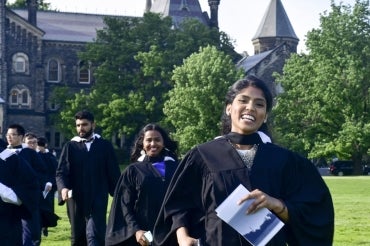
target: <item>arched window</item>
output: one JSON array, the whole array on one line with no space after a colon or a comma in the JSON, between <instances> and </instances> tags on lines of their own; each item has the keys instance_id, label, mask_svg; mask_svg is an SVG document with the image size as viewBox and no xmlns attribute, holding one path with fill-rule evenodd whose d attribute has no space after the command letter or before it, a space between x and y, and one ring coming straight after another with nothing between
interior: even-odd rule
<instances>
[{"instance_id":1,"label":"arched window","mask_svg":"<svg viewBox=\"0 0 370 246\"><path fill-rule=\"evenodd\" d=\"M12 60L12 71L15 73L29 73L29 60L27 55L23 53L19 52L19 53L14 54Z\"/></svg>"},{"instance_id":2,"label":"arched window","mask_svg":"<svg viewBox=\"0 0 370 246\"><path fill-rule=\"evenodd\" d=\"M30 106L31 102L30 93L29 89L27 88L23 85L17 85L16 87L12 88L10 92L9 101L11 106L22 106L22 107L26 106Z\"/></svg>"},{"instance_id":3,"label":"arched window","mask_svg":"<svg viewBox=\"0 0 370 246\"><path fill-rule=\"evenodd\" d=\"M18 102L18 90L12 90L11 93L10 100L10 104L16 104L17 106Z\"/></svg>"},{"instance_id":4,"label":"arched window","mask_svg":"<svg viewBox=\"0 0 370 246\"><path fill-rule=\"evenodd\" d=\"M90 63L89 63L82 61L79 64L79 82L82 83L90 83Z\"/></svg>"},{"instance_id":5,"label":"arched window","mask_svg":"<svg viewBox=\"0 0 370 246\"><path fill-rule=\"evenodd\" d=\"M22 91L21 104L24 105L28 105L29 98L29 94L28 90L24 90Z\"/></svg>"},{"instance_id":6,"label":"arched window","mask_svg":"<svg viewBox=\"0 0 370 246\"><path fill-rule=\"evenodd\" d=\"M55 59L50 59L48 63L48 69L47 73L48 77L47 80L50 82L58 82L60 81L61 69L60 63Z\"/></svg>"}]
</instances>

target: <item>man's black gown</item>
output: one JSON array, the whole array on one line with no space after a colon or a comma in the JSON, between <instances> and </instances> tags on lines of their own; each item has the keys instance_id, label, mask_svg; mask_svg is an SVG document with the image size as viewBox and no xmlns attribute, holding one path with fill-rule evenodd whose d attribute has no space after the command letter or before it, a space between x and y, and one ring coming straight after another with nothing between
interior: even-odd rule
<instances>
[{"instance_id":1,"label":"man's black gown","mask_svg":"<svg viewBox=\"0 0 370 246\"><path fill-rule=\"evenodd\" d=\"M106 245L130 245L137 246L135 235L136 230L153 231L154 224L163 201L164 195L177 166L175 159L165 161L165 175L163 178L160 174L152 165L153 162L164 161L164 156L148 159L141 162L132 163L123 171L116 188L115 193L110 212L106 235Z\"/></svg>"},{"instance_id":2,"label":"man's black gown","mask_svg":"<svg viewBox=\"0 0 370 246\"><path fill-rule=\"evenodd\" d=\"M270 143L264 144L259 144L251 170L247 169L238 153L225 137L221 137L192 149L180 163L166 194L164 202L154 229L154 239L158 245L177 245L175 233L177 228L184 226L188 228L191 236L203 239L203 245L216 246L230 246L249 245L249 243L227 224L217 217L215 210L234 189L241 183L250 190L259 189L271 196L283 200L289 210L289 221L277 235L272 239L268 245L326 245L332 245L334 226L334 211L331 196L327 187L316 168L306 159L290 151Z\"/></svg>"},{"instance_id":3,"label":"man's black gown","mask_svg":"<svg viewBox=\"0 0 370 246\"><path fill-rule=\"evenodd\" d=\"M16 195L22 202L21 206L5 202L0 198L0 245L5 246L15 246L22 245L22 226L21 219L30 219L32 211L38 208L39 196L39 185L36 174L32 168L25 161L15 154L11 154L6 160L0 159L0 182L13 190ZM0 152L4 150L1 148Z\"/></svg>"},{"instance_id":4,"label":"man's black gown","mask_svg":"<svg viewBox=\"0 0 370 246\"><path fill-rule=\"evenodd\" d=\"M86 226L85 219L93 218L97 228L96 238L100 241L104 242L106 223L106 215L108 200L108 194L113 196L116 184L120 175L120 170L112 144L108 141L97 136L91 144L90 151L87 150L85 143L74 141L67 142L63 148L59 161L56 173L56 179L59 197L59 206L64 204L61 198L60 192L63 188L67 188L72 191L72 198L67 200L67 210L71 225L72 243L85 243L86 237Z\"/></svg>"}]
</instances>

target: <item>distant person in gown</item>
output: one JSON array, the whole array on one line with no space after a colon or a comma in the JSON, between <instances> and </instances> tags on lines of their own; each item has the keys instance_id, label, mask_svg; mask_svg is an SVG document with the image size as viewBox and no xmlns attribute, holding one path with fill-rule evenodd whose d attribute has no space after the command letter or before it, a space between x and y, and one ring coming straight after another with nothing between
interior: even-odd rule
<instances>
[{"instance_id":1,"label":"distant person in gown","mask_svg":"<svg viewBox=\"0 0 370 246\"><path fill-rule=\"evenodd\" d=\"M100 246L105 244L106 218L108 200L108 196L114 194L114 190L120 175L120 170L114 150L113 146L110 141L104 139L99 135L94 132L96 126L93 114L83 109L75 114L75 124L77 135L64 145L60 156L56 173L56 179L59 196L59 205L67 204L68 217L71 225L71 246L83 245Z\"/></svg>"},{"instance_id":2,"label":"distant person in gown","mask_svg":"<svg viewBox=\"0 0 370 246\"><path fill-rule=\"evenodd\" d=\"M27 220L31 218L35 210L38 210L39 200L39 184L37 175L30 165L17 155L13 150L6 148L7 146L6 142L0 139L0 245L5 246L16 246L23 245L23 238L22 219Z\"/></svg>"},{"instance_id":3,"label":"distant person in gown","mask_svg":"<svg viewBox=\"0 0 370 246\"><path fill-rule=\"evenodd\" d=\"M154 229L154 239L157 245L176 245L185 246L196 245L199 238L203 246L245 246L250 245L244 238L217 216L215 210L239 184L243 184L251 193L240 198L240 204L249 199L255 199L245 212L252 213L261 208L265 207L277 215L286 224L271 240L268 245L332 245L334 229L334 210L330 192L314 165L307 159L291 151L272 143L262 141L258 130L262 128L268 117L268 113L272 107L272 96L264 82L253 76L249 76L232 84L227 93L222 119L222 128L223 136L197 146L188 152L179 165L166 194L163 205Z\"/></svg>"},{"instance_id":4,"label":"distant person in gown","mask_svg":"<svg viewBox=\"0 0 370 246\"><path fill-rule=\"evenodd\" d=\"M131 164L123 171L115 191L114 197L111 208L107 227L106 240L106 245L121 245L130 246L143 245L141 246L149 245L150 238L144 236L144 232L152 233L154 225L156 219L166 191L170 181L177 166L177 158L176 154L177 148L177 143L171 139L165 130L157 124L147 124L140 132L134 144L131 155Z\"/></svg>"}]
</instances>

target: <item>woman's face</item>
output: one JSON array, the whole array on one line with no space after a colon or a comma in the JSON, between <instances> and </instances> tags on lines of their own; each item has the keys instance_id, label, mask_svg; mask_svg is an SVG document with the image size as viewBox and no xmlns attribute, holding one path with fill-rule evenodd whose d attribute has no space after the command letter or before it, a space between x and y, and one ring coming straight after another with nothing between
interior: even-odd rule
<instances>
[{"instance_id":1,"label":"woman's face","mask_svg":"<svg viewBox=\"0 0 370 246\"><path fill-rule=\"evenodd\" d=\"M158 156L164 147L164 142L162 136L158 131L154 130L150 130L145 132L143 140L143 148L147 155L151 157L153 157Z\"/></svg>"},{"instance_id":2,"label":"woman's face","mask_svg":"<svg viewBox=\"0 0 370 246\"><path fill-rule=\"evenodd\" d=\"M231 131L242 134L251 134L257 131L263 123L266 118L267 120L266 101L264 95L261 89L251 86L250 86L240 91L236 96L231 104L227 105L226 110L226 114L231 115Z\"/></svg>"}]
</instances>

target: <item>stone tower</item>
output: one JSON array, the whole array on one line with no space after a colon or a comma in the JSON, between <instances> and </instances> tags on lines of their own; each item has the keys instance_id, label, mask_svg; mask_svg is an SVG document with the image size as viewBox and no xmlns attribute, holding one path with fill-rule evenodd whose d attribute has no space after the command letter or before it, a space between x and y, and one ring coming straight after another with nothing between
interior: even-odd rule
<instances>
[{"instance_id":1,"label":"stone tower","mask_svg":"<svg viewBox=\"0 0 370 246\"><path fill-rule=\"evenodd\" d=\"M288 45L290 52L297 52L297 48L299 40L295 33L293 28L282 4L281 0L271 0L271 1L256 33L252 40L254 47L254 53L257 54L273 49L281 44L285 43Z\"/></svg>"},{"instance_id":2,"label":"stone tower","mask_svg":"<svg viewBox=\"0 0 370 246\"><path fill-rule=\"evenodd\" d=\"M220 2L220 0L208 0L208 3L210 7L210 25L211 27L215 27L218 28L218 9Z\"/></svg>"},{"instance_id":3,"label":"stone tower","mask_svg":"<svg viewBox=\"0 0 370 246\"><path fill-rule=\"evenodd\" d=\"M197 0L156 0L152 2L150 11L154 13L158 13L164 16L172 16L173 25L176 29L182 21L189 18L197 19L202 23L209 26L209 19L206 14L202 12L199 1ZM214 2L219 2L218 0Z\"/></svg>"}]
</instances>

